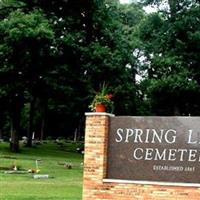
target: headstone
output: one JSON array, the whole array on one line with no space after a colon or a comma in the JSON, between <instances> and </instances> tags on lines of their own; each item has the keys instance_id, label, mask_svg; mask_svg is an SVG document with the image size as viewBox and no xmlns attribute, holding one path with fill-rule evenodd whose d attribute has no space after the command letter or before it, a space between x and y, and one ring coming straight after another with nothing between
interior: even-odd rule
<instances>
[{"instance_id":1,"label":"headstone","mask_svg":"<svg viewBox=\"0 0 200 200\"><path fill-rule=\"evenodd\" d=\"M34 174L33 177L35 179L48 179L49 177L49 175L47 174Z\"/></svg>"}]
</instances>

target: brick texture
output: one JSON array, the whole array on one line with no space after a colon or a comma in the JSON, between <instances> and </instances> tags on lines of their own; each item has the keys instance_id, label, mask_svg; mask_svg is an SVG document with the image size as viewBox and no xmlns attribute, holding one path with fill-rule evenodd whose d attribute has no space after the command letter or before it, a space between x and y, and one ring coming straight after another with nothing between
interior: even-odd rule
<instances>
[{"instance_id":1,"label":"brick texture","mask_svg":"<svg viewBox=\"0 0 200 200\"><path fill-rule=\"evenodd\" d=\"M163 186L155 185L132 184L112 183L107 183L103 182L103 179L106 178L107 149L108 138L109 128L109 123L110 115L97 113L91 114L86 114L86 124L85 147L84 167L83 190L83 200L200 200L200 188L192 187Z\"/></svg>"}]
</instances>

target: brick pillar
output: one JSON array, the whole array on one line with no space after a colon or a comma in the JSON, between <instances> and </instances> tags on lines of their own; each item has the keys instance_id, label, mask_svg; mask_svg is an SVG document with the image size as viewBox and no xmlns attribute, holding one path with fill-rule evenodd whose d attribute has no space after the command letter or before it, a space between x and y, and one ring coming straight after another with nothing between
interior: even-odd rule
<instances>
[{"instance_id":1,"label":"brick pillar","mask_svg":"<svg viewBox=\"0 0 200 200\"><path fill-rule=\"evenodd\" d=\"M100 189L103 182L103 178L107 177L106 176L107 151L108 136L109 128L109 118L113 116L113 115L106 113L97 113L93 112L95 113L86 113L86 118L85 141L85 147L84 166L83 189L83 200L89 200L93 199L94 200L101 199L98 194L97 195L99 189Z\"/></svg>"}]
</instances>

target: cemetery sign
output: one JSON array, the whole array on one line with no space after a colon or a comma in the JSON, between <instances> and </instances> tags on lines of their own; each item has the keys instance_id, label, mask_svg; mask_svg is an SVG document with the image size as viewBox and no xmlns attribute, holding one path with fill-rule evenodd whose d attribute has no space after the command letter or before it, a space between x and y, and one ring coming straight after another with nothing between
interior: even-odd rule
<instances>
[{"instance_id":1,"label":"cemetery sign","mask_svg":"<svg viewBox=\"0 0 200 200\"><path fill-rule=\"evenodd\" d=\"M110 119L110 128L108 148L108 159L107 178L110 179L119 180L156 182L200 184L200 117L114 117Z\"/></svg>"}]
</instances>

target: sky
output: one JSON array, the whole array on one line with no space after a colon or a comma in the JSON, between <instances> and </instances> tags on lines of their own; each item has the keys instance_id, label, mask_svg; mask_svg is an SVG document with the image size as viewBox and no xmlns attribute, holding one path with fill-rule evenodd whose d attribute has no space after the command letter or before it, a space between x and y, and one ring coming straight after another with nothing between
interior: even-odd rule
<instances>
[{"instance_id":1,"label":"sky","mask_svg":"<svg viewBox=\"0 0 200 200\"><path fill-rule=\"evenodd\" d=\"M120 0L121 3L129 3L130 0Z\"/></svg>"},{"instance_id":2,"label":"sky","mask_svg":"<svg viewBox=\"0 0 200 200\"><path fill-rule=\"evenodd\" d=\"M145 8L144 6L144 10L147 12L145 13L148 13L156 12L158 10L154 7L150 6L146 6ZM120 0L120 3L125 4L129 3L132 1L130 0Z\"/></svg>"}]
</instances>

